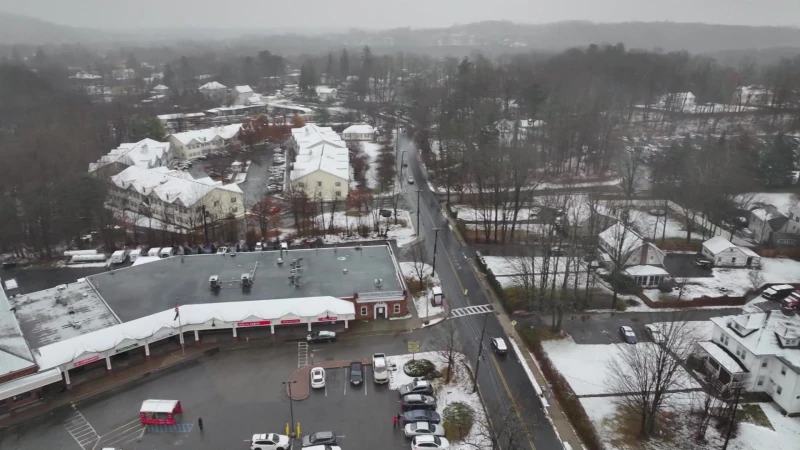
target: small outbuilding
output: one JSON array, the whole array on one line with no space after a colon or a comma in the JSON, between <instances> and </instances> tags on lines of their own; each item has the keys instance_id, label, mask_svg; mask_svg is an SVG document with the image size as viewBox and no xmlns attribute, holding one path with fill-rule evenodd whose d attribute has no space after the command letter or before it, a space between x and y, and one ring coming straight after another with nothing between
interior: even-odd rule
<instances>
[{"instance_id":1,"label":"small outbuilding","mask_svg":"<svg viewBox=\"0 0 800 450\"><path fill-rule=\"evenodd\" d=\"M738 246L721 236L717 236L706 241L702 245L702 254L713 262L714 266L727 267L760 267L761 263L761 257L750 248Z\"/></svg>"}]
</instances>

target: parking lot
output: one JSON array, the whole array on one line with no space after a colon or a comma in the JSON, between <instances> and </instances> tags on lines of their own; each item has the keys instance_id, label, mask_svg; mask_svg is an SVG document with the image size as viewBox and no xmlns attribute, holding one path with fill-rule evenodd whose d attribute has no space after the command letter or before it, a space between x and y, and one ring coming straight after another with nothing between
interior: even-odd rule
<instances>
[{"instance_id":1,"label":"parking lot","mask_svg":"<svg viewBox=\"0 0 800 450\"><path fill-rule=\"evenodd\" d=\"M252 434L275 432L283 434L290 420L290 407L283 383L297 368L300 357L297 342L270 346L262 345L227 351L185 365L176 370L144 380L100 399L78 404L76 409L64 408L41 420L3 433L0 437L0 450L17 450L38 448L84 450L114 447L130 450L153 450L180 447L195 449L248 449ZM410 445L399 430L393 430L392 417L400 411L396 392L372 382L372 371L368 368L364 374L365 384L353 387L348 380L348 368L327 370L325 389L313 390L307 399L293 402L294 420L300 424L302 436L319 430L336 432L343 450L407 449ZM332 361L368 358L375 352L397 354L406 353L408 340L419 340L423 350L430 347L427 329L408 334L339 339L336 343L309 346L310 361ZM139 408L144 399L180 399L184 411L177 427L151 427L145 432L138 423ZM204 422L204 431L200 433L196 422L200 416Z\"/></svg>"}]
</instances>

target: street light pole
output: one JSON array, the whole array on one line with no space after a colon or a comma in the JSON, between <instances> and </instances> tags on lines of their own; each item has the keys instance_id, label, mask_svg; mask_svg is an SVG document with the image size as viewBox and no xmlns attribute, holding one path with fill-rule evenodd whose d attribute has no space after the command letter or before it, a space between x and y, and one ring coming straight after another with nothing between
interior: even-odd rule
<instances>
[{"instance_id":1,"label":"street light pole","mask_svg":"<svg viewBox=\"0 0 800 450\"><path fill-rule=\"evenodd\" d=\"M485 334L487 321L489 315L487 312L484 317L483 325L479 342L479 351L477 357L473 389L472 391L473 393L477 391L477 387L479 371L481 358L483 347L483 339Z\"/></svg>"},{"instance_id":2,"label":"street light pole","mask_svg":"<svg viewBox=\"0 0 800 450\"><path fill-rule=\"evenodd\" d=\"M281 383L288 386L288 391L290 402L290 418L291 424L290 435L292 438L296 437L295 432L295 427L293 415L293 401L291 385L297 382L295 381Z\"/></svg>"},{"instance_id":3,"label":"street light pole","mask_svg":"<svg viewBox=\"0 0 800 450\"><path fill-rule=\"evenodd\" d=\"M439 228L434 226L433 230L435 233L435 237L434 248L432 266L432 272L431 276L435 276L436 254L437 250L438 236Z\"/></svg>"},{"instance_id":4,"label":"street light pole","mask_svg":"<svg viewBox=\"0 0 800 450\"><path fill-rule=\"evenodd\" d=\"M422 190L418 188L416 189L417 197L417 226L416 228L417 230L418 235L420 231L420 194Z\"/></svg>"}]
</instances>

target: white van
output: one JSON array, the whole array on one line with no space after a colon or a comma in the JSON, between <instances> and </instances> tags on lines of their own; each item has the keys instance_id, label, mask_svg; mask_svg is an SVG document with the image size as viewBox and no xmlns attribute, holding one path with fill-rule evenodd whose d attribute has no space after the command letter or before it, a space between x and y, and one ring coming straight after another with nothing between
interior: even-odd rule
<instances>
[{"instance_id":1,"label":"white van","mask_svg":"<svg viewBox=\"0 0 800 450\"><path fill-rule=\"evenodd\" d=\"M161 249L162 248L157 247L153 247L149 249L147 256L152 257L158 257L160 253Z\"/></svg>"},{"instance_id":2,"label":"white van","mask_svg":"<svg viewBox=\"0 0 800 450\"><path fill-rule=\"evenodd\" d=\"M124 263L127 258L128 255L126 250L119 250L112 253L110 262L113 264L119 264Z\"/></svg>"},{"instance_id":3,"label":"white van","mask_svg":"<svg viewBox=\"0 0 800 450\"><path fill-rule=\"evenodd\" d=\"M174 255L174 252L172 247L165 247L160 250L159 255L162 258L166 258L170 257Z\"/></svg>"},{"instance_id":4,"label":"white van","mask_svg":"<svg viewBox=\"0 0 800 450\"><path fill-rule=\"evenodd\" d=\"M140 257L142 253L142 249L140 248L136 248L131 251L128 255L129 258L131 262L135 262L136 259Z\"/></svg>"},{"instance_id":5,"label":"white van","mask_svg":"<svg viewBox=\"0 0 800 450\"><path fill-rule=\"evenodd\" d=\"M784 284L782 285L775 285L768 288L763 291L762 296L763 297L769 300L773 300L778 301L786 297L793 292L795 288L792 285Z\"/></svg>"}]
</instances>

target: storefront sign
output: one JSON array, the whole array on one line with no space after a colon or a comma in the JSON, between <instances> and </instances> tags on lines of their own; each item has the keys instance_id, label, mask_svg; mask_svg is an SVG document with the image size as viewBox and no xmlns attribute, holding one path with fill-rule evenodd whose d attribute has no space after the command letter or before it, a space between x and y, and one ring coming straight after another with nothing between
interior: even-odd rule
<instances>
[{"instance_id":1,"label":"storefront sign","mask_svg":"<svg viewBox=\"0 0 800 450\"><path fill-rule=\"evenodd\" d=\"M302 321L299 319L284 319L279 322L282 324L294 324L299 323Z\"/></svg>"},{"instance_id":2,"label":"storefront sign","mask_svg":"<svg viewBox=\"0 0 800 450\"><path fill-rule=\"evenodd\" d=\"M119 353L127 351L134 348L138 347L138 343L134 343L129 345L116 349L115 353Z\"/></svg>"},{"instance_id":3,"label":"storefront sign","mask_svg":"<svg viewBox=\"0 0 800 450\"><path fill-rule=\"evenodd\" d=\"M270 325L272 321L268 320L262 320L258 321L251 321L239 322L235 325L240 328L245 327L254 327Z\"/></svg>"},{"instance_id":4,"label":"storefront sign","mask_svg":"<svg viewBox=\"0 0 800 450\"><path fill-rule=\"evenodd\" d=\"M335 317L324 317L318 318L318 321L323 322L334 322L338 320L338 317L334 316Z\"/></svg>"},{"instance_id":5,"label":"storefront sign","mask_svg":"<svg viewBox=\"0 0 800 450\"><path fill-rule=\"evenodd\" d=\"M100 360L100 356L92 356L94 357L87 358L73 363L73 367L79 367L96 361Z\"/></svg>"}]
</instances>

